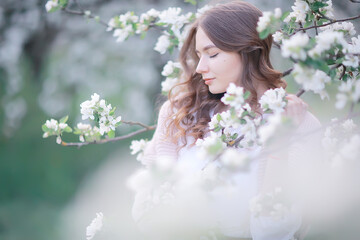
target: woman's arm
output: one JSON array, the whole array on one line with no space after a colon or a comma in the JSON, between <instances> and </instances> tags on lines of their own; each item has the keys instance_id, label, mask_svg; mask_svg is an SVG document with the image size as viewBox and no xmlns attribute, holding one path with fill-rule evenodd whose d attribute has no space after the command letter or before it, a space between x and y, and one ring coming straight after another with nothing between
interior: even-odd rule
<instances>
[{"instance_id":1,"label":"woman's arm","mask_svg":"<svg viewBox=\"0 0 360 240\"><path fill-rule=\"evenodd\" d=\"M169 117L172 113L170 101L167 100L160 109L159 114L157 127L154 134L152 140L148 144L144 152L143 164L147 165L153 162L158 158L165 157L173 158L175 161L177 158L177 145L172 141L171 136L167 136L167 131L169 124Z\"/></svg>"}]
</instances>

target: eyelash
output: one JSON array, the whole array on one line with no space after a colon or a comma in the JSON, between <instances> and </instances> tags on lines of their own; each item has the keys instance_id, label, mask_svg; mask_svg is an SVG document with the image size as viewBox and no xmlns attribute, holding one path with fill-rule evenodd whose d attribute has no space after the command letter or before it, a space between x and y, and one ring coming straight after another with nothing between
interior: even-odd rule
<instances>
[{"instance_id":1,"label":"eyelash","mask_svg":"<svg viewBox=\"0 0 360 240\"><path fill-rule=\"evenodd\" d=\"M219 54L217 53L209 57L212 58L213 58L217 56Z\"/></svg>"}]
</instances>

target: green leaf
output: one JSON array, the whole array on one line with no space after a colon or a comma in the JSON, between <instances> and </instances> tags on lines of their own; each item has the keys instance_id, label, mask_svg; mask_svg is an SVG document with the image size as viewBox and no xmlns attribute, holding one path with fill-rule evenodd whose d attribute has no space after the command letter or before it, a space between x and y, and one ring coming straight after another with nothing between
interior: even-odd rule
<instances>
[{"instance_id":1,"label":"green leaf","mask_svg":"<svg viewBox=\"0 0 360 240\"><path fill-rule=\"evenodd\" d=\"M64 116L66 117L61 118L59 122L62 123L66 123L68 119L68 116Z\"/></svg>"},{"instance_id":2,"label":"green leaf","mask_svg":"<svg viewBox=\"0 0 360 240\"><path fill-rule=\"evenodd\" d=\"M249 98L247 97L249 97L251 93L248 91L247 90L244 94L244 98L245 100Z\"/></svg>"},{"instance_id":3,"label":"green leaf","mask_svg":"<svg viewBox=\"0 0 360 240\"><path fill-rule=\"evenodd\" d=\"M183 2L188 3L189 3L195 6L197 4L196 0L186 0Z\"/></svg>"},{"instance_id":4,"label":"green leaf","mask_svg":"<svg viewBox=\"0 0 360 240\"><path fill-rule=\"evenodd\" d=\"M48 126L47 128L46 124L43 124L42 126L42 130L45 132L49 131Z\"/></svg>"},{"instance_id":5,"label":"green leaf","mask_svg":"<svg viewBox=\"0 0 360 240\"><path fill-rule=\"evenodd\" d=\"M281 21L285 21L284 20L290 13L290 11L285 11L287 12L284 12L281 18Z\"/></svg>"},{"instance_id":6,"label":"green leaf","mask_svg":"<svg viewBox=\"0 0 360 240\"><path fill-rule=\"evenodd\" d=\"M155 23L155 25L160 26L164 26L168 24L166 23Z\"/></svg>"},{"instance_id":7,"label":"green leaf","mask_svg":"<svg viewBox=\"0 0 360 240\"><path fill-rule=\"evenodd\" d=\"M109 112L110 117L111 116L115 113L116 107L112 107L114 108Z\"/></svg>"},{"instance_id":8,"label":"green leaf","mask_svg":"<svg viewBox=\"0 0 360 240\"><path fill-rule=\"evenodd\" d=\"M219 114L218 113L216 117L217 121L221 121L222 119L221 115Z\"/></svg>"},{"instance_id":9,"label":"green leaf","mask_svg":"<svg viewBox=\"0 0 360 240\"><path fill-rule=\"evenodd\" d=\"M68 126L64 128L64 132L71 133L72 132L72 128Z\"/></svg>"},{"instance_id":10,"label":"green leaf","mask_svg":"<svg viewBox=\"0 0 360 240\"><path fill-rule=\"evenodd\" d=\"M259 33L259 37L262 39L264 39L268 37L268 36L271 32L272 31L268 28L266 28L266 29Z\"/></svg>"},{"instance_id":11,"label":"green leaf","mask_svg":"<svg viewBox=\"0 0 360 240\"><path fill-rule=\"evenodd\" d=\"M240 119L240 123L242 124L246 124L248 122L244 119Z\"/></svg>"},{"instance_id":12,"label":"green leaf","mask_svg":"<svg viewBox=\"0 0 360 240\"><path fill-rule=\"evenodd\" d=\"M59 4L63 7L65 7L67 5L68 1L69 0L59 0Z\"/></svg>"},{"instance_id":13,"label":"green leaf","mask_svg":"<svg viewBox=\"0 0 360 240\"><path fill-rule=\"evenodd\" d=\"M312 3L310 7L313 11L317 11L321 8L328 6L329 5L323 2L315 1L317 2L314 2L313 5Z\"/></svg>"},{"instance_id":14,"label":"green leaf","mask_svg":"<svg viewBox=\"0 0 360 240\"><path fill-rule=\"evenodd\" d=\"M77 135L83 134L81 133L83 132L78 129L76 127L73 133Z\"/></svg>"},{"instance_id":15,"label":"green leaf","mask_svg":"<svg viewBox=\"0 0 360 240\"><path fill-rule=\"evenodd\" d=\"M112 131L109 131L107 135L108 135L109 138L114 138L115 136L115 131L111 130Z\"/></svg>"}]
</instances>

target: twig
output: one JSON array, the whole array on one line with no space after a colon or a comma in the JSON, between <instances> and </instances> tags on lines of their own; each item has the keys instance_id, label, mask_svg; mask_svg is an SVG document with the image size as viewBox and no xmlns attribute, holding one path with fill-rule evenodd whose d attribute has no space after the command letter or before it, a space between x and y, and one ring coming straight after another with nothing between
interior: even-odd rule
<instances>
[{"instance_id":1,"label":"twig","mask_svg":"<svg viewBox=\"0 0 360 240\"><path fill-rule=\"evenodd\" d=\"M290 74L293 70L293 68L291 68L282 73L283 78L284 77Z\"/></svg>"},{"instance_id":2,"label":"twig","mask_svg":"<svg viewBox=\"0 0 360 240\"><path fill-rule=\"evenodd\" d=\"M305 94L305 90L304 89L300 89L296 94L297 97L300 97L304 92Z\"/></svg>"},{"instance_id":3,"label":"twig","mask_svg":"<svg viewBox=\"0 0 360 240\"><path fill-rule=\"evenodd\" d=\"M318 28L327 26L333 24L337 22L341 22L350 20L354 20L358 18L360 18L360 15L359 15L357 16L356 16L344 19L336 20L335 20L332 22L320 25L307 27L308 28L300 28L295 30L294 33L290 34L293 35L297 33L297 32L302 31L308 30L314 28Z\"/></svg>"},{"instance_id":4,"label":"twig","mask_svg":"<svg viewBox=\"0 0 360 240\"><path fill-rule=\"evenodd\" d=\"M315 32L317 36L318 34L318 28L316 22L316 20L314 20Z\"/></svg>"},{"instance_id":5,"label":"twig","mask_svg":"<svg viewBox=\"0 0 360 240\"><path fill-rule=\"evenodd\" d=\"M152 130L156 128L156 125L152 125L154 126L147 126L146 128L138 130L129 134L113 138L103 139L98 141L88 142L73 142L69 143L62 141L61 144L63 146L76 146L79 148L86 145L95 144L103 144L105 143L118 141L133 137L134 136L147 131Z\"/></svg>"},{"instance_id":6,"label":"twig","mask_svg":"<svg viewBox=\"0 0 360 240\"><path fill-rule=\"evenodd\" d=\"M141 123L139 122L124 121L121 121L122 123L130 125L137 125L142 127L146 129L148 129L154 126L149 126Z\"/></svg>"},{"instance_id":7,"label":"twig","mask_svg":"<svg viewBox=\"0 0 360 240\"><path fill-rule=\"evenodd\" d=\"M354 108L355 104L356 103L352 102L350 108L349 112L347 116L347 118L351 118L350 117L353 113Z\"/></svg>"},{"instance_id":8,"label":"twig","mask_svg":"<svg viewBox=\"0 0 360 240\"><path fill-rule=\"evenodd\" d=\"M109 27L109 25L104 21L99 18L99 17L94 15L90 13L91 14L86 14L86 11L82 10L80 11L72 10L66 7L67 8L64 8L60 9L67 13L77 15L87 16L85 17L89 18L94 19L96 18L99 23L107 27ZM76 1L73 2L77 3ZM77 5L79 6L78 3Z\"/></svg>"}]
</instances>

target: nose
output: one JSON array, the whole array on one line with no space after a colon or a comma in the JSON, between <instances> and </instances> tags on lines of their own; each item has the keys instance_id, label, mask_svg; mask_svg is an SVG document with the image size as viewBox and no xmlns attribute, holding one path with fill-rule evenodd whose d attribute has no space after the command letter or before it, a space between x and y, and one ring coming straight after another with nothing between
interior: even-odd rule
<instances>
[{"instance_id":1,"label":"nose","mask_svg":"<svg viewBox=\"0 0 360 240\"><path fill-rule=\"evenodd\" d=\"M200 58L200 59L196 68L196 72L200 74L208 72L209 68L207 63L205 59L204 58Z\"/></svg>"}]
</instances>

